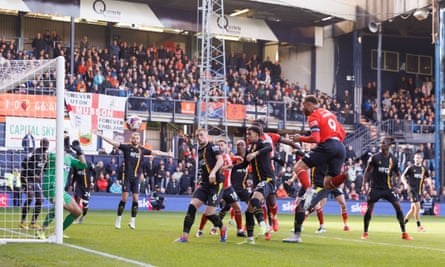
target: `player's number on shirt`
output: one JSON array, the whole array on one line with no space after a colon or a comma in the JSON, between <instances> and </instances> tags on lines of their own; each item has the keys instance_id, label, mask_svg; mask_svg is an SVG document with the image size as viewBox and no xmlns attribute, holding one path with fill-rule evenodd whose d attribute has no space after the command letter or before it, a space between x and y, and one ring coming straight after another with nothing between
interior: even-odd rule
<instances>
[{"instance_id":1,"label":"player's number on shirt","mask_svg":"<svg viewBox=\"0 0 445 267\"><path fill-rule=\"evenodd\" d=\"M328 126L333 130L331 131L336 132L336 125L335 121L331 118L329 118L328 121Z\"/></svg>"}]
</instances>

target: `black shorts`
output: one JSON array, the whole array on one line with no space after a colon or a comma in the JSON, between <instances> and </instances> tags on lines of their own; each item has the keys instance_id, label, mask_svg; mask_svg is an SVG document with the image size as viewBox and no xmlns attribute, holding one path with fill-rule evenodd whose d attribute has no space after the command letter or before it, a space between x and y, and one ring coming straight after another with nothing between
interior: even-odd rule
<instances>
[{"instance_id":1,"label":"black shorts","mask_svg":"<svg viewBox=\"0 0 445 267\"><path fill-rule=\"evenodd\" d=\"M313 149L310 152L306 153L302 160L305 164L311 168L315 166L327 165L327 175L332 177L336 176L341 173L341 170L346 157L346 152L344 144L339 141L335 139L329 139L324 142L319 144Z\"/></svg>"},{"instance_id":2,"label":"black shorts","mask_svg":"<svg viewBox=\"0 0 445 267\"><path fill-rule=\"evenodd\" d=\"M241 187L239 188L235 188L234 186L234 189L239 198L240 201L243 201L247 203L249 201L251 194L250 192L245 189Z\"/></svg>"},{"instance_id":3,"label":"black shorts","mask_svg":"<svg viewBox=\"0 0 445 267\"><path fill-rule=\"evenodd\" d=\"M301 197L299 198L303 197L304 193L305 195L306 189L304 187L300 187L300 188L297 194L297 197Z\"/></svg>"},{"instance_id":4,"label":"black shorts","mask_svg":"<svg viewBox=\"0 0 445 267\"><path fill-rule=\"evenodd\" d=\"M419 193L416 191L411 190L409 193L409 197L411 201L411 203L413 203L420 202L421 198Z\"/></svg>"},{"instance_id":5,"label":"black shorts","mask_svg":"<svg viewBox=\"0 0 445 267\"><path fill-rule=\"evenodd\" d=\"M312 198L311 202L310 209L315 207L320 201L327 197L330 191L321 187L315 187L314 190L316 190L317 194Z\"/></svg>"},{"instance_id":6,"label":"black shorts","mask_svg":"<svg viewBox=\"0 0 445 267\"><path fill-rule=\"evenodd\" d=\"M388 201L392 204L400 201L397 194L393 191L389 189L376 189L372 188L369 192L368 194L367 201L369 203L374 203L380 200L380 199L384 199Z\"/></svg>"},{"instance_id":7,"label":"black shorts","mask_svg":"<svg viewBox=\"0 0 445 267\"><path fill-rule=\"evenodd\" d=\"M24 187L24 191L28 197L32 198L35 197L36 199L44 197L43 196L41 183L29 182Z\"/></svg>"},{"instance_id":8,"label":"black shorts","mask_svg":"<svg viewBox=\"0 0 445 267\"><path fill-rule=\"evenodd\" d=\"M208 206L216 207L218 206L223 193L223 190L219 191L219 186L217 185L211 184L213 185L207 184L200 184L200 186L195 191L192 196L192 198L196 198L203 202L204 204Z\"/></svg>"},{"instance_id":9,"label":"black shorts","mask_svg":"<svg viewBox=\"0 0 445 267\"><path fill-rule=\"evenodd\" d=\"M338 198L336 197L343 195L343 190L339 188L336 188L334 189L330 192L334 198Z\"/></svg>"},{"instance_id":10,"label":"black shorts","mask_svg":"<svg viewBox=\"0 0 445 267\"><path fill-rule=\"evenodd\" d=\"M232 186L229 187L224 189L223 195L222 197L226 204L231 204L240 200L237 194L233 188Z\"/></svg>"},{"instance_id":11,"label":"black shorts","mask_svg":"<svg viewBox=\"0 0 445 267\"><path fill-rule=\"evenodd\" d=\"M136 194L140 192L140 178L124 178L122 182L122 192L129 192L136 193Z\"/></svg>"},{"instance_id":12,"label":"black shorts","mask_svg":"<svg viewBox=\"0 0 445 267\"><path fill-rule=\"evenodd\" d=\"M276 187L274 182L261 181L263 182L258 183L255 188L254 190L255 192L259 192L263 194L264 198L266 198L270 195L275 195L276 193Z\"/></svg>"},{"instance_id":13,"label":"black shorts","mask_svg":"<svg viewBox=\"0 0 445 267\"><path fill-rule=\"evenodd\" d=\"M76 183L75 187L74 194L76 197L80 197L83 200L88 202L90 198L90 189L85 187L86 186L77 185Z\"/></svg>"}]
</instances>

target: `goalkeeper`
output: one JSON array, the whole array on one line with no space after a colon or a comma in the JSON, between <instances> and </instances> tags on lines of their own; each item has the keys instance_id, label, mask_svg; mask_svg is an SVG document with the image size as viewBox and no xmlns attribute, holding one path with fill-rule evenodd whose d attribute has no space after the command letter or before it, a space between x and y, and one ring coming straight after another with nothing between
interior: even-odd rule
<instances>
[{"instance_id":1,"label":"goalkeeper","mask_svg":"<svg viewBox=\"0 0 445 267\"><path fill-rule=\"evenodd\" d=\"M65 148L64 159L64 185L66 184L70 167L74 167L78 169L84 169L88 166L86 162L85 157L78 141L73 141L71 147L69 137L65 132L64 144ZM43 195L53 204L55 204L56 188L56 168L55 164L56 160L56 153L49 153L48 158L48 162L45 169L45 174L43 180ZM70 213L65 219L63 223L63 231L72 224L74 220L82 214L82 210L73 199L70 194L64 191L63 195L64 203L64 209L70 212ZM41 228L37 233L38 239L46 239L45 233L46 227L53 221L55 214L55 209L53 205L50 210L45 219ZM74 150L78 158L77 159L70 155L71 148Z\"/></svg>"}]
</instances>

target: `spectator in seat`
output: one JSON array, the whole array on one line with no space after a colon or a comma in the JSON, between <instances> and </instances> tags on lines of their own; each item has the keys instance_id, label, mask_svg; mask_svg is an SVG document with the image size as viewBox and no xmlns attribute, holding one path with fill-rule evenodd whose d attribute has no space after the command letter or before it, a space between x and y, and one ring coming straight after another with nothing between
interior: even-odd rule
<instances>
[{"instance_id":1,"label":"spectator in seat","mask_svg":"<svg viewBox=\"0 0 445 267\"><path fill-rule=\"evenodd\" d=\"M176 165L176 169L173 173L172 171L172 177L173 177L179 182L181 178L184 174L184 171L183 162L179 162L177 166Z\"/></svg>"},{"instance_id":2,"label":"spectator in seat","mask_svg":"<svg viewBox=\"0 0 445 267\"><path fill-rule=\"evenodd\" d=\"M166 164L165 162L166 167L165 165L166 170L170 172L170 173L174 173L176 171L176 167L177 167L176 163L175 163L173 158L168 158Z\"/></svg>"},{"instance_id":3,"label":"spectator in seat","mask_svg":"<svg viewBox=\"0 0 445 267\"><path fill-rule=\"evenodd\" d=\"M100 192L107 192L108 186L109 185L107 177L103 172L100 172L98 178L97 182L96 183L97 191Z\"/></svg>"},{"instance_id":4,"label":"spectator in seat","mask_svg":"<svg viewBox=\"0 0 445 267\"><path fill-rule=\"evenodd\" d=\"M113 39L112 44L110 46L110 53L111 55L116 57L116 58L119 63L120 57L119 59L120 52L120 48L119 41L117 39Z\"/></svg>"},{"instance_id":5,"label":"spectator in seat","mask_svg":"<svg viewBox=\"0 0 445 267\"><path fill-rule=\"evenodd\" d=\"M42 35L41 33L37 33L35 38L33 40L31 45L33 49L33 53L36 58L38 58L42 51L45 52L46 45L45 41L42 37Z\"/></svg>"},{"instance_id":6,"label":"spectator in seat","mask_svg":"<svg viewBox=\"0 0 445 267\"><path fill-rule=\"evenodd\" d=\"M80 42L79 46L80 48L80 52L85 52L90 48L90 44L88 40L88 37L87 36L83 36L83 37Z\"/></svg>"},{"instance_id":7,"label":"spectator in seat","mask_svg":"<svg viewBox=\"0 0 445 267\"><path fill-rule=\"evenodd\" d=\"M277 192L276 191L277 198L287 198L288 196L287 192L286 191L284 188L284 186L282 182L278 187Z\"/></svg>"},{"instance_id":8,"label":"spectator in seat","mask_svg":"<svg viewBox=\"0 0 445 267\"><path fill-rule=\"evenodd\" d=\"M179 189L179 194L184 195L184 194L188 194L188 191L189 187L192 188L192 180L193 174L190 174L189 170L190 169L186 168L184 169L184 173L181 178L179 183L180 191Z\"/></svg>"},{"instance_id":9,"label":"spectator in seat","mask_svg":"<svg viewBox=\"0 0 445 267\"><path fill-rule=\"evenodd\" d=\"M53 58L57 58L59 56L63 56L64 54L64 50L62 46L62 42L57 42L55 45L55 47L53 51Z\"/></svg>"},{"instance_id":10,"label":"spectator in seat","mask_svg":"<svg viewBox=\"0 0 445 267\"><path fill-rule=\"evenodd\" d=\"M348 199L351 200L357 200L355 201L359 200L359 195L356 191L355 187L356 186L352 187L349 193Z\"/></svg>"},{"instance_id":11,"label":"spectator in seat","mask_svg":"<svg viewBox=\"0 0 445 267\"><path fill-rule=\"evenodd\" d=\"M180 189L179 184L175 177L173 176L172 175L167 184L167 187L165 193L171 195L178 195Z\"/></svg>"},{"instance_id":12,"label":"spectator in seat","mask_svg":"<svg viewBox=\"0 0 445 267\"><path fill-rule=\"evenodd\" d=\"M154 186L158 185L161 188L165 188L166 180L166 172L164 160L160 160L159 165L155 172L154 179Z\"/></svg>"},{"instance_id":13,"label":"spectator in seat","mask_svg":"<svg viewBox=\"0 0 445 267\"><path fill-rule=\"evenodd\" d=\"M94 170L95 177L94 182L97 183L98 178L99 180L100 173L105 173L105 167L103 161L98 161L93 168Z\"/></svg>"},{"instance_id":14,"label":"spectator in seat","mask_svg":"<svg viewBox=\"0 0 445 267\"><path fill-rule=\"evenodd\" d=\"M110 189L110 193L119 194L123 193L122 192L122 186L120 182L121 181L116 179L112 185L111 185Z\"/></svg>"},{"instance_id":15,"label":"spectator in seat","mask_svg":"<svg viewBox=\"0 0 445 267\"><path fill-rule=\"evenodd\" d=\"M356 155L354 150L353 149L352 145L348 145L346 152L346 160L349 160L350 157L353 161L354 160L356 159Z\"/></svg>"},{"instance_id":16,"label":"spectator in seat","mask_svg":"<svg viewBox=\"0 0 445 267\"><path fill-rule=\"evenodd\" d=\"M235 51L232 50L229 55L226 62L227 68L229 70L237 71L238 69L238 60Z\"/></svg>"},{"instance_id":17,"label":"spectator in seat","mask_svg":"<svg viewBox=\"0 0 445 267\"><path fill-rule=\"evenodd\" d=\"M282 71L281 67L279 63L279 61L275 61L275 62L270 70L271 80L272 83L277 83L281 82L281 75Z\"/></svg>"},{"instance_id":18,"label":"spectator in seat","mask_svg":"<svg viewBox=\"0 0 445 267\"><path fill-rule=\"evenodd\" d=\"M118 178L118 171L119 165L117 162L115 157L112 157L110 161L105 167L105 172L109 177L109 182L112 183Z\"/></svg>"},{"instance_id":19,"label":"spectator in seat","mask_svg":"<svg viewBox=\"0 0 445 267\"><path fill-rule=\"evenodd\" d=\"M113 147L111 151L110 150L110 155L119 155L121 153L119 149L114 147Z\"/></svg>"}]
</instances>

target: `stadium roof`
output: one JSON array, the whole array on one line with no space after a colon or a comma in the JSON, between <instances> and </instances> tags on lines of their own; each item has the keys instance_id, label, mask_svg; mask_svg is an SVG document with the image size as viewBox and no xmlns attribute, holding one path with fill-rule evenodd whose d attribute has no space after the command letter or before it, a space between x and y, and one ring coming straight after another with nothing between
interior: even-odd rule
<instances>
[{"instance_id":1,"label":"stadium roof","mask_svg":"<svg viewBox=\"0 0 445 267\"><path fill-rule=\"evenodd\" d=\"M248 8L248 12L241 15L251 18L260 19L275 25L280 24L288 29L292 28L303 27L325 26L347 21L355 23L355 25L347 23L342 30L350 31L356 28L367 29L368 22L373 19L374 16L383 14L372 14L376 12L388 11L384 8L380 9L370 6L371 10L361 9L363 14L357 13L357 1L351 0L322 0L324 1L305 0L224 0L224 12L229 15L234 12ZM404 37L410 37L431 38L431 15L426 19L419 22L418 19L414 18L413 13L417 7L426 7L430 9L430 5L423 6L429 1L416 2L412 0L404 8L407 12L403 14L397 13L396 9L403 9L396 5L390 6L388 10L396 13L386 14L380 19L384 22L384 33ZM146 3L155 10L175 9L196 15L198 7L202 0L187 1L181 0L127 0L134 2L141 2ZM439 2L445 2L444 0L439 0Z\"/></svg>"},{"instance_id":2,"label":"stadium roof","mask_svg":"<svg viewBox=\"0 0 445 267\"><path fill-rule=\"evenodd\" d=\"M311 26L323 26L346 20L354 20L355 16L355 6L354 1L339 0L331 1L324 1L302 0L298 1L292 0L224 0L224 10L226 14L230 14L236 11L242 10L248 8L249 12L240 15L272 22L278 22L300 27ZM146 3L152 8L164 9L169 8L191 12L196 14L198 7L198 1L170 0L134 0L131 2L142 2Z\"/></svg>"}]
</instances>

